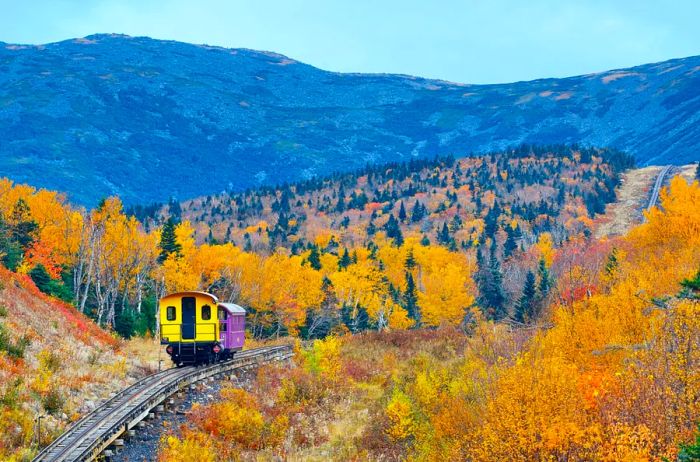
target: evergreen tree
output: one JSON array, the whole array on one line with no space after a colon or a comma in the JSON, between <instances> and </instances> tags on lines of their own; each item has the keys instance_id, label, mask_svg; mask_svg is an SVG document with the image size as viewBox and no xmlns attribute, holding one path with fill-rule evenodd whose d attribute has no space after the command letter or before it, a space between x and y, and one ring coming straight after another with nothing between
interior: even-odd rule
<instances>
[{"instance_id":1,"label":"evergreen tree","mask_svg":"<svg viewBox=\"0 0 700 462\"><path fill-rule=\"evenodd\" d=\"M161 251L158 260L161 263L165 261L169 255L174 254L178 257L181 251L181 246L177 241L175 230L176 226L175 221L171 218L169 218L164 225L161 234L160 244L159 244Z\"/></svg>"},{"instance_id":2,"label":"evergreen tree","mask_svg":"<svg viewBox=\"0 0 700 462\"><path fill-rule=\"evenodd\" d=\"M415 223L419 222L420 221L425 217L426 213L425 209L422 205L417 199L413 207L411 215L411 221Z\"/></svg>"},{"instance_id":3,"label":"evergreen tree","mask_svg":"<svg viewBox=\"0 0 700 462\"><path fill-rule=\"evenodd\" d=\"M4 266L12 271L16 271L22 261L23 253L22 249L18 242L13 239L11 229L0 215L0 255L2 255L1 261Z\"/></svg>"},{"instance_id":4,"label":"evergreen tree","mask_svg":"<svg viewBox=\"0 0 700 462\"><path fill-rule=\"evenodd\" d=\"M318 249L317 246L312 246L311 249L310 253L307 260L310 266L315 270L319 271L322 267L320 259L320 254Z\"/></svg>"},{"instance_id":5,"label":"evergreen tree","mask_svg":"<svg viewBox=\"0 0 700 462\"><path fill-rule=\"evenodd\" d=\"M423 246L428 246L431 244L430 239L426 236L428 235L423 235L421 239L420 244Z\"/></svg>"},{"instance_id":6,"label":"evergreen tree","mask_svg":"<svg viewBox=\"0 0 700 462\"><path fill-rule=\"evenodd\" d=\"M343 253L341 257L338 262L338 266L340 272L341 271L347 268L352 262L347 248L345 248Z\"/></svg>"},{"instance_id":7,"label":"evergreen tree","mask_svg":"<svg viewBox=\"0 0 700 462\"><path fill-rule=\"evenodd\" d=\"M405 268L410 271L416 267L416 261L413 253L413 249L409 248L404 264Z\"/></svg>"},{"instance_id":8,"label":"evergreen tree","mask_svg":"<svg viewBox=\"0 0 700 462\"><path fill-rule=\"evenodd\" d=\"M400 203L400 208L398 216L400 222L405 222L407 218L407 215L403 200Z\"/></svg>"},{"instance_id":9,"label":"evergreen tree","mask_svg":"<svg viewBox=\"0 0 700 462\"><path fill-rule=\"evenodd\" d=\"M544 258L540 258L538 268L539 288L538 286L539 293L542 298L545 298L548 294L551 288L551 277L546 265Z\"/></svg>"},{"instance_id":10,"label":"evergreen tree","mask_svg":"<svg viewBox=\"0 0 700 462\"><path fill-rule=\"evenodd\" d=\"M507 315L506 304L506 297L502 282L503 278L499 261L496 254L496 244L494 239L491 246L489 260L482 256L478 257L477 262L479 269L476 276L476 281L480 292L478 302L481 307L486 310L487 317L494 320L499 320L503 318Z\"/></svg>"},{"instance_id":11,"label":"evergreen tree","mask_svg":"<svg viewBox=\"0 0 700 462\"><path fill-rule=\"evenodd\" d=\"M438 231L437 238L438 242L443 245L448 245L450 241L450 235L447 223L445 222L443 226L439 232Z\"/></svg>"},{"instance_id":12,"label":"evergreen tree","mask_svg":"<svg viewBox=\"0 0 700 462\"><path fill-rule=\"evenodd\" d=\"M609 256L605 265L605 273L609 276L613 276L619 266L619 262L617 256L617 249L613 248Z\"/></svg>"},{"instance_id":13,"label":"evergreen tree","mask_svg":"<svg viewBox=\"0 0 700 462\"><path fill-rule=\"evenodd\" d=\"M504 246L503 250L505 258L512 256L515 250L517 250L518 246L516 239L516 231L509 226L506 227L507 237Z\"/></svg>"},{"instance_id":14,"label":"evergreen tree","mask_svg":"<svg viewBox=\"0 0 700 462\"><path fill-rule=\"evenodd\" d=\"M532 321L535 316L535 307L537 302L536 298L537 294L535 274L531 271L528 271L525 282L522 294L516 305L514 319L521 323L527 323Z\"/></svg>"},{"instance_id":15,"label":"evergreen tree","mask_svg":"<svg viewBox=\"0 0 700 462\"><path fill-rule=\"evenodd\" d=\"M384 228L386 232L387 237L393 239L394 245L400 247L403 243L403 236L398 222L394 216L391 213L387 222Z\"/></svg>"},{"instance_id":16,"label":"evergreen tree","mask_svg":"<svg viewBox=\"0 0 700 462\"><path fill-rule=\"evenodd\" d=\"M405 274L406 288L402 296L403 308L407 310L409 317L415 321L416 328L420 325L421 316L420 309L418 305L418 295L414 279L412 273L407 270Z\"/></svg>"},{"instance_id":17,"label":"evergreen tree","mask_svg":"<svg viewBox=\"0 0 700 462\"><path fill-rule=\"evenodd\" d=\"M47 271L43 264L39 263L33 267L29 274L31 278L39 290L50 295L52 291L52 285L53 281Z\"/></svg>"},{"instance_id":18,"label":"evergreen tree","mask_svg":"<svg viewBox=\"0 0 700 462\"><path fill-rule=\"evenodd\" d=\"M31 246L35 239L34 235L38 227L37 223L31 219L30 208L24 199L20 198L14 205L11 217L11 237L20 247L24 251Z\"/></svg>"}]
</instances>

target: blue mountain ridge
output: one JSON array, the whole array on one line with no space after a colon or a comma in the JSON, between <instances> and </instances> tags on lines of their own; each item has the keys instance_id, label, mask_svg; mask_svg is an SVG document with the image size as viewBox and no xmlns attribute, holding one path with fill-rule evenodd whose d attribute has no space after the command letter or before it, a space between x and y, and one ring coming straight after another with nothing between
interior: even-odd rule
<instances>
[{"instance_id":1,"label":"blue mountain ridge","mask_svg":"<svg viewBox=\"0 0 700 462\"><path fill-rule=\"evenodd\" d=\"M105 196L119 194L127 204L188 198L200 195L297 180L377 163L448 154L459 156L504 149L519 144L554 144L571 143L615 147L632 153L640 164L685 163L700 159L700 56L575 77L491 85L471 85L392 74L356 74L328 72L275 53L199 45L112 34L102 34L43 45L14 45L0 42L0 176L68 193L72 201L92 206Z\"/></svg>"}]
</instances>

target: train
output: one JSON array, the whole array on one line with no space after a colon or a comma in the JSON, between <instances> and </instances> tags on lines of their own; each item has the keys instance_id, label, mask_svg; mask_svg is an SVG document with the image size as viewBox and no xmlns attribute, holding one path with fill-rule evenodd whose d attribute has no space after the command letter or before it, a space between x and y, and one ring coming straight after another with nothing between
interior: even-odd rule
<instances>
[{"instance_id":1,"label":"train","mask_svg":"<svg viewBox=\"0 0 700 462\"><path fill-rule=\"evenodd\" d=\"M206 292L191 291L174 293L161 298L159 302L160 314L160 337L161 345L166 345L165 350L177 367L192 365L210 364L232 358L236 352L242 350L245 342L245 309L237 304L220 302L216 296Z\"/></svg>"}]
</instances>

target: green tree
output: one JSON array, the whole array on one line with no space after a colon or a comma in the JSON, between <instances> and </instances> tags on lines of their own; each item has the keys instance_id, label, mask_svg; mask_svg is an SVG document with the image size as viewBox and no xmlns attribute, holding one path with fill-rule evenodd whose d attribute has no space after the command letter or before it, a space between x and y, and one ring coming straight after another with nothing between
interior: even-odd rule
<instances>
[{"instance_id":1,"label":"green tree","mask_svg":"<svg viewBox=\"0 0 700 462\"><path fill-rule=\"evenodd\" d=\"M407 213L403 201L401 201L400 204L400 209L398 215L399 221L401 222L405 222L407 218Z\"/></svg>"},{"instance_id":2,"label":"green tree","mask_svg":"<svg viewBox=\"0 0 700 462\"><path fill-rule=\"evenodd\" d=\"M179 255L181 251L181 245L177 242L176 233L175 235L176 223L172 218L169 218L164 225L161 233L160 246L161 252L158 260L162 263L164 261L172 254Z\"/></svg>"},{"instance_id":3,"label":"green tree","mask_svg":"<svg viewBox=\"0 0 700 462\"><path fill-rule=\"evenodd\" d=\"M477 261L479 269L476 276L476 280L479 290L478 304L483 308L490 319L499 320L507 316L506 301L506 296L503 287L503 277L499 261L496 254L497 249L495 240L492 240L488 262L479 252L479 257Z\"/></svg>"},{"instance_id":4,"label":"green tree","mask_svg":"<svg viewBox=\"0 0 700 462\"><path fill-rule=\"evenodd\" d=\"M310 266L315 270L321 270L322 266L320 259L320 254L317 246L312 246L307 260Z\"/></svg>"},{"instance_id":5,"label":"green tree","mask_svg":"<svg viewBox=\"0 0 700 462\"><path fill-rule=\"evenodd\" d=\"M540 258L538 266L538 273L539 283L538 288L540 296L544 298L548 295L551 288L552 280L544 258Z\"/></svg>"},{"instance_id":6,"label":"green tree","mask_svg":"<svg viewBox=\"0 0 700 462\"><path fill-rule=\"evenodd\" d=\"M698 424L698 430L695 436L695 442L688 444L680 444L680 451L678 455L678 462L696 462L700 461L700 424Z\"/></svg>"},{"instance_id":7,"label":"green tree","mask_svg":"<svg viewBox=\"0 0 700 462\"><path fill-rule=\"evenodd\" d=\"M35 237L35 233L38 227L37 223L31 219L30 209L25 200L20 198L14 205L11 218L11 239L15 241L24 252L34 241Z\"/></svg>"},{"instance_id":8,"label":"green tree","mask_svg":"<svg viewBox=\"0 0 700 462\"><path fill-rule=\"evenodd\" d=\"M402 296L403 308L407 310L408 316L416 322L416 328L420 325L421 316L420 309L418 305L418 295L417 290L413 276L410 271L406 271L405 276L406 288Z\"/></svg>"},{"instance_id":9,"label":"green tree","mask_svg":"<svg viewBox=\"0 0 700 462\"><path fill-rule=\"evenodd\" d=\"M521 296L516 304L514 317L517 322L524 323L531 322L534 318L536 313L535 312L537 292L535 275L532 271L528 271L523 289L523 291Z\"/></svg>"},{"instance_id":10,"label":"green tree","mask_svg":"<svg viewBox=\"0 0 700 462\"><path fill-rule=\"evenodd\" d=\"M409 248L407 252L407 254L406 258L404 262L404 267L409 271L415 268L417 264L413 253L413 249Z\"/></svg>"},{"instance_id":11,"label":"green tree","mask_svg":"<svg viewBox=\"0 0 700 462\"><path fill-rule=\"evenodd\" d=\"M515 229L513 229L509 226L506 227L507 236L506 240L504 244L504 257L509 257L518 249L518 244L516 238L517 233Z\"/></svg>"},{"instance_id":12,"label":"green tree","mask_svg":"<svg viewBox=\"0 0 700 462\"><path fill-rule=\"evenodd\" d=\"M605 273L609 276L613 276L619 266L619 262L617 256L617 249L613 248L607 260L605 267Z\"/></svg>"},{"instance_id":13,"label":"green tree","mask_svg":"<svg viewBox=\"0 0 700 462\"><path fill-rule=\"evenodd\" d=\"M338 266L340 272L348 267L349 267L352 262L347 248L345 248L343 253L338 262Z\"/></svg>"},{"instance_id":14,"label":"green tree","mask_svg":"<svg viewBox=\"0 0 700 462\"><path fill-rule=\"evenodd\" d=\"M32 268L29 274L31 278L39 290L45 293L50 294L52 293L53 281L50 276L43 264L39 263Z\"/></svg>"}]
</instances>

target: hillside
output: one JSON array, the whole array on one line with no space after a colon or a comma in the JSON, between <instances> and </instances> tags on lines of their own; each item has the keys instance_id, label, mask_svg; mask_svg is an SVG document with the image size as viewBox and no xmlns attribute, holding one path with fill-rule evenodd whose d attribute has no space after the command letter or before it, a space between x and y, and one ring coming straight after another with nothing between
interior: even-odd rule
<instances>
[{"instance_id":1,"label":"hillside","mask_svg":"<svg viewBox=\"0 0 700 462\"><path fill-rule=\"evenodd\" d=\"M41 440L44 445L59 434L63 427L96 406L98 402L145 373L152 371L152 364L147 365L134 354L130 357L124 342L103 330L69 304L50 298L38 290L28 276L13 273L0 266L0 423L0 460L26 460L38 438L35 417L43 415Z\"/></svg>"},{"instance_id":2,"label":"hillside","mask_svg":"<svg viewBox=\"0 0 700 462\"><path fill-rule=\"evenodd\" d=\"M238 191L261 184L279 184L383 162L407 160L416 157L491 151L519 144L578 143L619 148L635 155L639 163L686 163L697 158L700 141L700 56L576 77L496 85L466 85L399 75L340 74L324 71L278 54L241 49L229 49L115 35L96 36L37 46L0 44L0 172L14 180L69 193L71 200L92 206L105 196L117 194L128 204L164 201L173 196L182 199L229 189Z\"/></svg>"},{"instance_id":3,"label":"hillside","mask_svg":"<svg viewBox=\"0 0 700 462\"><path fill-rule=\"evenodd\" d=\"M529 248L543 232L551 234L558 243L570 235L593 230L593 218L604 213L606 204L615 200L615 190L621 172L632 165L632 158L615 150L584 149L565 146L537 147L522 146L514 150L461 159L445 158L367 167L361 170L274 188L261 188L240 194L224 194L203 197L164 207L160 213L192 222L199 241L230 242L259 253L274 252L277 247L286 247L296 254L315 244L334 253L343 253L341 247L370 246L374 239L386 237L396 242L410 237L446 246L454 250L476 247L488 239L508 240L506 257L519 248Z\"/></svg>"}]
</instances>

